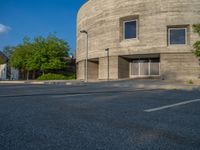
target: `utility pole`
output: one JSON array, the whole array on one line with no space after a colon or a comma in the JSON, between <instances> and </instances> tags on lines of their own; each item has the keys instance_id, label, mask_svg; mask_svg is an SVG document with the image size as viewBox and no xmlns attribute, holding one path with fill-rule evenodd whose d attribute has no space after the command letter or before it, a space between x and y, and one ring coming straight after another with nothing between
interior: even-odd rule
<instances>
[{"instance_id":1,"label":"utility pole","mask_svg":"<svg viewBox=\"0 0 200 150\"><path fill-rule=\"evenodd\" d=\"M109 64L110 66L109 60L110 62L109 57L109 48L105 49L105 50L107 53L107 79L108 81L110 77L109 76L110 67Z\"/></svg>"}]
</instances>

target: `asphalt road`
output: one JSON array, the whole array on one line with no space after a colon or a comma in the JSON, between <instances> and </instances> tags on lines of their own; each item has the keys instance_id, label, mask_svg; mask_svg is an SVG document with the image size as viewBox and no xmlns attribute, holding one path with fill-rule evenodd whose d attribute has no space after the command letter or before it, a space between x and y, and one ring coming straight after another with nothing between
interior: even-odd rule
<instances>
[{"instance_id":1,"label":"asphalt road","mask_svg":"<svg viewBox=\"0 0 200 150\"><path fill-rule=\"evenodd\" d=\"M3 150L138 150L177 150L200 150L200 91L163 90L148 90L129 88L112 87L112 85L102 84L83 85L74 86L56 85L0 85L0 149Z\"/></svg>"}]
</instances>

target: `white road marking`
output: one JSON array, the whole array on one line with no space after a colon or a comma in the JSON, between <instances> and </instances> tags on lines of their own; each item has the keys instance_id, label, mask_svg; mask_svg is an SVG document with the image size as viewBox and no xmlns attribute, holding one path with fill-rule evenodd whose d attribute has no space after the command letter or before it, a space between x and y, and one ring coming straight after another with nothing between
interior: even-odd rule
<instances>
[{"instance_id":1,"label":"white road marking","mask_svg":"<svg viewBox=\"0 0 200 150\"><path fill-rule=\"evenodd\" d=\"M68 95L57 95L51 96L55 98L69 97L83 96L94 95L92 94L70 94Z\"/></svg>"},{"instance_id":2,"label":"white road marking","mask_svg":"<svg viewBox=\"0 0 200 150\"><path fill-rule=\"evenodd\" d=\"M185 105L190 103L199 102L200 100L200 99L193 99L195 100L191 100L178 103L170 105L168 105L160 107L149 109L143 111L147 112L152 112L161 110L170 108L182 105Z\"/></svg>"}]
</instances>

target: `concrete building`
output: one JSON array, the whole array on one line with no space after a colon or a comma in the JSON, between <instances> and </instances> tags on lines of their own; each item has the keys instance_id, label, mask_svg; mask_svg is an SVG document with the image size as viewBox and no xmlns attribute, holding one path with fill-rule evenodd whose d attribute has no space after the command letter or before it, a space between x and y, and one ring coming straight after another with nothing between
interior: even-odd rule
<instances>
[{"instance_id":1,"label":"concrete building","mask_svg":"<svg viewBox=\"0 0 200 150\"><path fill-rule=\"evenodd\" d=\"M0 80L6 80L7 78L7 74L8 69L7 65L8 59L0 50Z\"/></svg>"},{"instance_id":2,"label":"concrete building","mask_svg":"<svg viewBox=\"0 0 200 150\"><path fill-rule=\"evenodd\" d=\"M90 79L98 79L103 80L108 79L132 78L145 77L161 77L167 79L186 79L186 80L199 78L200 74L200 70L199 61L193 53L192 45L199 39L198 35L193 33L192 26L194 24L200 23L200 0L89 0L79 10L77 18L77 49L76 53L77 69L77 79L83 80L87 78Z\"/></svg>"},{"instance_id":3,"label":"concrete building","mask_svg":"<svg viewBox=\"0 0 200 150\"><path fill-rule=\"evenodd\" d=\"M0 50L0 63L1 61L0 66L0 80L18 80L19 78L19 72L18 70L13 68L8 65L8 59Z\"/></svg>"}]
</instances>

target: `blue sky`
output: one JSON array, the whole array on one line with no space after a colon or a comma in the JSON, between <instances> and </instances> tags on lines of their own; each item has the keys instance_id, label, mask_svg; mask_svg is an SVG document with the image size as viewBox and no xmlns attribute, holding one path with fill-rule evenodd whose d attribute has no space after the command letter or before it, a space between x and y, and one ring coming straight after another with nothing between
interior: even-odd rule
<instances>
[{"instance_id":1,"label":"blue sky","mask_svg":"<svg viewBox=\"0 0 200 150\"><path fill-rule=\"evenodd\" d=\"M46 36L50 33L56 33L56 36L63 39L68 42L72 51L74 51L76 47L76 15L78 10L81 6L87 0L0 0L0 51L5 46L9 45L14 46L22 42L23 37L26 36L32 38L36 36Z\"/></svg>"}]
</instances>

